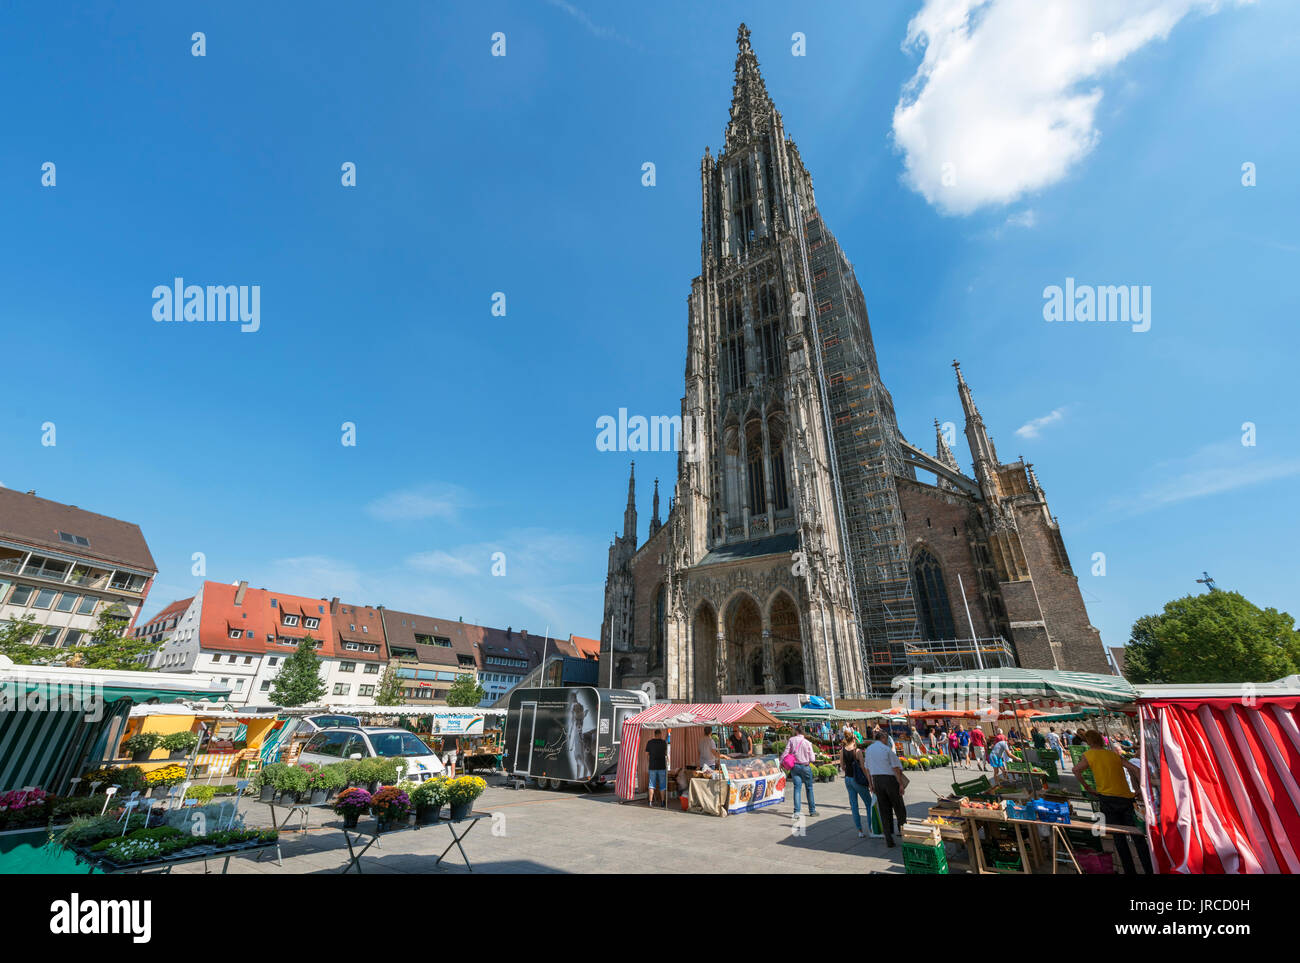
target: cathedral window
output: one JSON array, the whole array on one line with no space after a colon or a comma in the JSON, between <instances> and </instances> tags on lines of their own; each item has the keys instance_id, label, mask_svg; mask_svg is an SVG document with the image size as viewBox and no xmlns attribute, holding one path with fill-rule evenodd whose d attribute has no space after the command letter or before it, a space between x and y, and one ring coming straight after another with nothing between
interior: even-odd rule
<instances>
[{"instance_id":1,"label":"cathedral window","mask_svg":"<svg viewBox=\"0 0 1300 963\"><path fill-rule=\"evenodd\" d=\"M652 649L651 650L651 666L658 666L663 663L666 637L666 587L661 584L656 594L655 609L655 618Z\"/></svg>"},{"instance_id":2,"label":"cathedral window","mask_svg":"<svg viewBox=\"0 0 1300 963\"><path fill-rule=\"evenodd\" d=\"M750 168L746 165L739 168L737 181L739 194L737 212L740 242L743 247L753 240L755 227L753 187Z\"/></svg>"},{"instance_id":3,"label":"cathedral window","mask_svg":"<svg viewBox=\"0 0 1300 963\"><path fill-rule=\"evenodd\" d=\"M749 459L748 474L749 501L751 514L755 515L764 513L766 509L764 477L761 448L756 451L751 450Z\"/></svg>"},{"instance_id":4,"label":"cathedral window","mask_svg":"<svg viewBox=\"0 0 1300 963\"><path fill-rule=\"evenodd\" d=\"M724 329L723 358L725 369L725 383L728 390L739 390L743 385L746 373L743 311L739 299L733 298L724 303L723 314Z\"/></svg>"},{"instance_id":5,"label":"cathedral window","mask_svg":"<svg viewBox=\"0 0 1300 963\"><path fill-rule=\"evenodd\" d=\"M782 511L788 508L788 499L784 455L783 451L778 449L773 455L771 466L772 470L774 510Z\"/></svg>"},{"instance_id":6,"label":"cathedral window","mask_svg":"<svg viewBox=\"0 0 1300 963\"><path fill-rule=\"evenodd\" d=\"M948 596L941 568L937 560L929 551L922 549L913 560L913 580L921 631L926 640L943 640L956 638Z\"/></svg>"}]
</instances>

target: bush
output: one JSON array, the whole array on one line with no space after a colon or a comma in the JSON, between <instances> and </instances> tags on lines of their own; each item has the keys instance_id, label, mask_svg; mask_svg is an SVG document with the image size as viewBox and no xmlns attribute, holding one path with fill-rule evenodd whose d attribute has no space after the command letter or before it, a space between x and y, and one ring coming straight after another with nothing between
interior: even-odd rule
<instances>
[{"instance_id":1,"label":"bush","mask_svg":"<svg viewBox=\"0 0 1300 963\"><path fill-rule=\"evenodd\" d=\"M279 791L297 792L299 793L307 791L309 786L309 773L301 767L291 766L285 766L283 770L278 771L273 778L272 785Z\"/></svg>"},{"instance_id":2,"label":"bush","mask_svg":"<svg viewBox=\"0 0 1300 963\"><path fill-rule=\"evenodd\" d=\"M290 767L284 763L272 763L259 770L255 775L250 785L252 789L257 790L269 785L278 788L277 775Z\"/></svg>"},{"instance_id":3,"label":"bush","mask_svg":"<svg viewBox=\"0 0 1300 963\"><path fill-rule=\"evenodd\" d=\"M187 793L187 800L195 800L200 806L209 804L217 793L217 787L208 785L203 786L194 786L189 789Z\"/></svg>"}]
</instances>

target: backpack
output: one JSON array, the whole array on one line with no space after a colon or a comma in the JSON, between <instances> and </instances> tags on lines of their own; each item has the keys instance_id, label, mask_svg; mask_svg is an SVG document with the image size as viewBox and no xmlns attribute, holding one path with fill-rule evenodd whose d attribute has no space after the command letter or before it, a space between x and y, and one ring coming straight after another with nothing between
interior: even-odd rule
<instances>
[{"instance_id":1,"label":"backpack","mask_svg":"<svg viewBox=\"0 0 1300 963\"><path fill-rule=\"evenodd\" d=\"M867 774L864 770L860 760L862 757L862 750L859 749L853 759L853 764L851 776L855 783L864 788L870 788L869 778Z\"/></svg>"}]
</instances>

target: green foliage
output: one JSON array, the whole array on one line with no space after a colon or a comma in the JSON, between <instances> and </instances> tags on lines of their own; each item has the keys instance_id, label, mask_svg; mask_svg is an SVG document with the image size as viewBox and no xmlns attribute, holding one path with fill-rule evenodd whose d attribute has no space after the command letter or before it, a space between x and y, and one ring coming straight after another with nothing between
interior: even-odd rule
<instances>
[{"instance_id":1,"label":"green foliage","mask_svg":"<svg viewBox=\"0 0 1300 963\"><path fill-rule=\"evenodd\" d=\"M460 675L452 682L446 698L447 705L453 707L475 707L485 698L485 690L478 683L471 674L466 673Z\"/></svg>"},{"instance_id":2,"label":"green foliage","mask_svg":"<svg viewBox=\"0 0 1300 963\"><path fill-rule=\"evenodd\" d=\"M1166 603L1162 614L1142 616L1135 622L1126 652L1125 673L1133 683L1235 683L1272 681L1300 671L1300 636L1290 615L1272 608L1260 609L1237 592L1215 591L1200 595L1191 595Z\"/></svg>"},{"instance_id":3,"label":"green foliage","mask_svg":"<svg viewBox=\"0 0 1300 963\"><path fill-rule=\"evenodd\" d=\"M250 784L251 789L258 790L267 785L279 787L276 781L277 774L289 768L286 763L273 763L263 767L254 776Z\"/></svg>"},{"instance_id":4,"label":"green foliage","mask_svg":"<svg viewBox=\"0 0 1300 963\"><path fill-rule=\"evenodd\" d=\"M199 785L197 786L191 786L186 795L187 800L195 800L200 806L209 804L215 796L217 791L217 787L208 785Z\"/></svg>"},{"instance_id":5,"label":"green foliage","mask_svg":"<svg viewBox=\"0 0 1300 963\"><path fill-rule=\"evenodd\" d=\"M385 670L378 687L375 697L376 704L385 706L400 705L404 700L402 683L397 673L397 663L390 663Z\"/></svg>"},{"instance_id":6,"label":"green foliage","mask_svg":"<svg viewBox=\"0 0 1300 963\"><path fill-rule=\"evenodd\" d=\"M299 766L286 766L282 769L277 771L273 777L272 784L277 790L293 792L306 792L309 785L309 773Z\"/></svg>"},{"instance_id":7,"label":"green foliage","mask_svg":"<svg viewBox=\"0 0 1300 963\"><path fill-rule=\"evenodd\" d=\"M139 753L151 752L158 747L161 738L158 734L139 732L127 739L124 744L125 752L129 755L133 756Z\"/></svg>"},{"instance_id":8,"label":"green foliage","mask_svg":"<svg viewBox=\"0 0 1300 963\"><path fill-rule=\"evenodd\" d=\"M443 777L433 777L415 785L407 790L413 805L422 807L427 806L434 807L444 805L448 801L447 779Z\"/></svg>"},{"instance_id":9,"label":"green foliage","mask_svg":"<svg viewBox=\"0 0 1300 963\"><path fill-rule=\"evenodd\" d=\"M169 751L178 751L182 750L189 752L198 746L199 738L197 734L189 731L169 733L161 739L161 747Z\"/></svg>"},{"instance_id":10,"label":"green foliage","mask_svg":"<svg viewBox=\"0 0 1300 963\"><path fill-rule=\"evenodd\" d=\"M105 839L119 835L122 831L122 826L113 815L75 817L69 824L56 838L56 843L63 848L87 848Z\"/></svg>"},{"instance_id":11,"label":"green foliage","mask_svg":"<svg viewBox=\"0 0 1300 963\"><path fill-rule=\"evenodd\" d=\"M326 685L320 674L321 661L315 650L315 642L309 634L302 640L293 654L286 658L272 685L270 695L272 702L284 707L294 707L319 701L325 695Z\"/></svg>"}]
</instances>

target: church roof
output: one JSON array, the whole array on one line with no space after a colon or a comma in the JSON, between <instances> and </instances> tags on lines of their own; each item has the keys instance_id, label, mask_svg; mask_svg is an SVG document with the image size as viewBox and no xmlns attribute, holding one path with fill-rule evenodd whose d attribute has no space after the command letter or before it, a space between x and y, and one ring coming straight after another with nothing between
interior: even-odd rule
<instances>
[{"instance_id":1,"label":"church roof","mask_svg":"<svg viewBox=\"0 0 1300 963\"><path fill-rule=\"evenodd\" d=\"M740 543L733 543L717 547L702 558L699 565L717 564L745 560L770 555L790 554L798 549L798 536L794 533L773 535Z\"/></svg>"}]
</instances>

